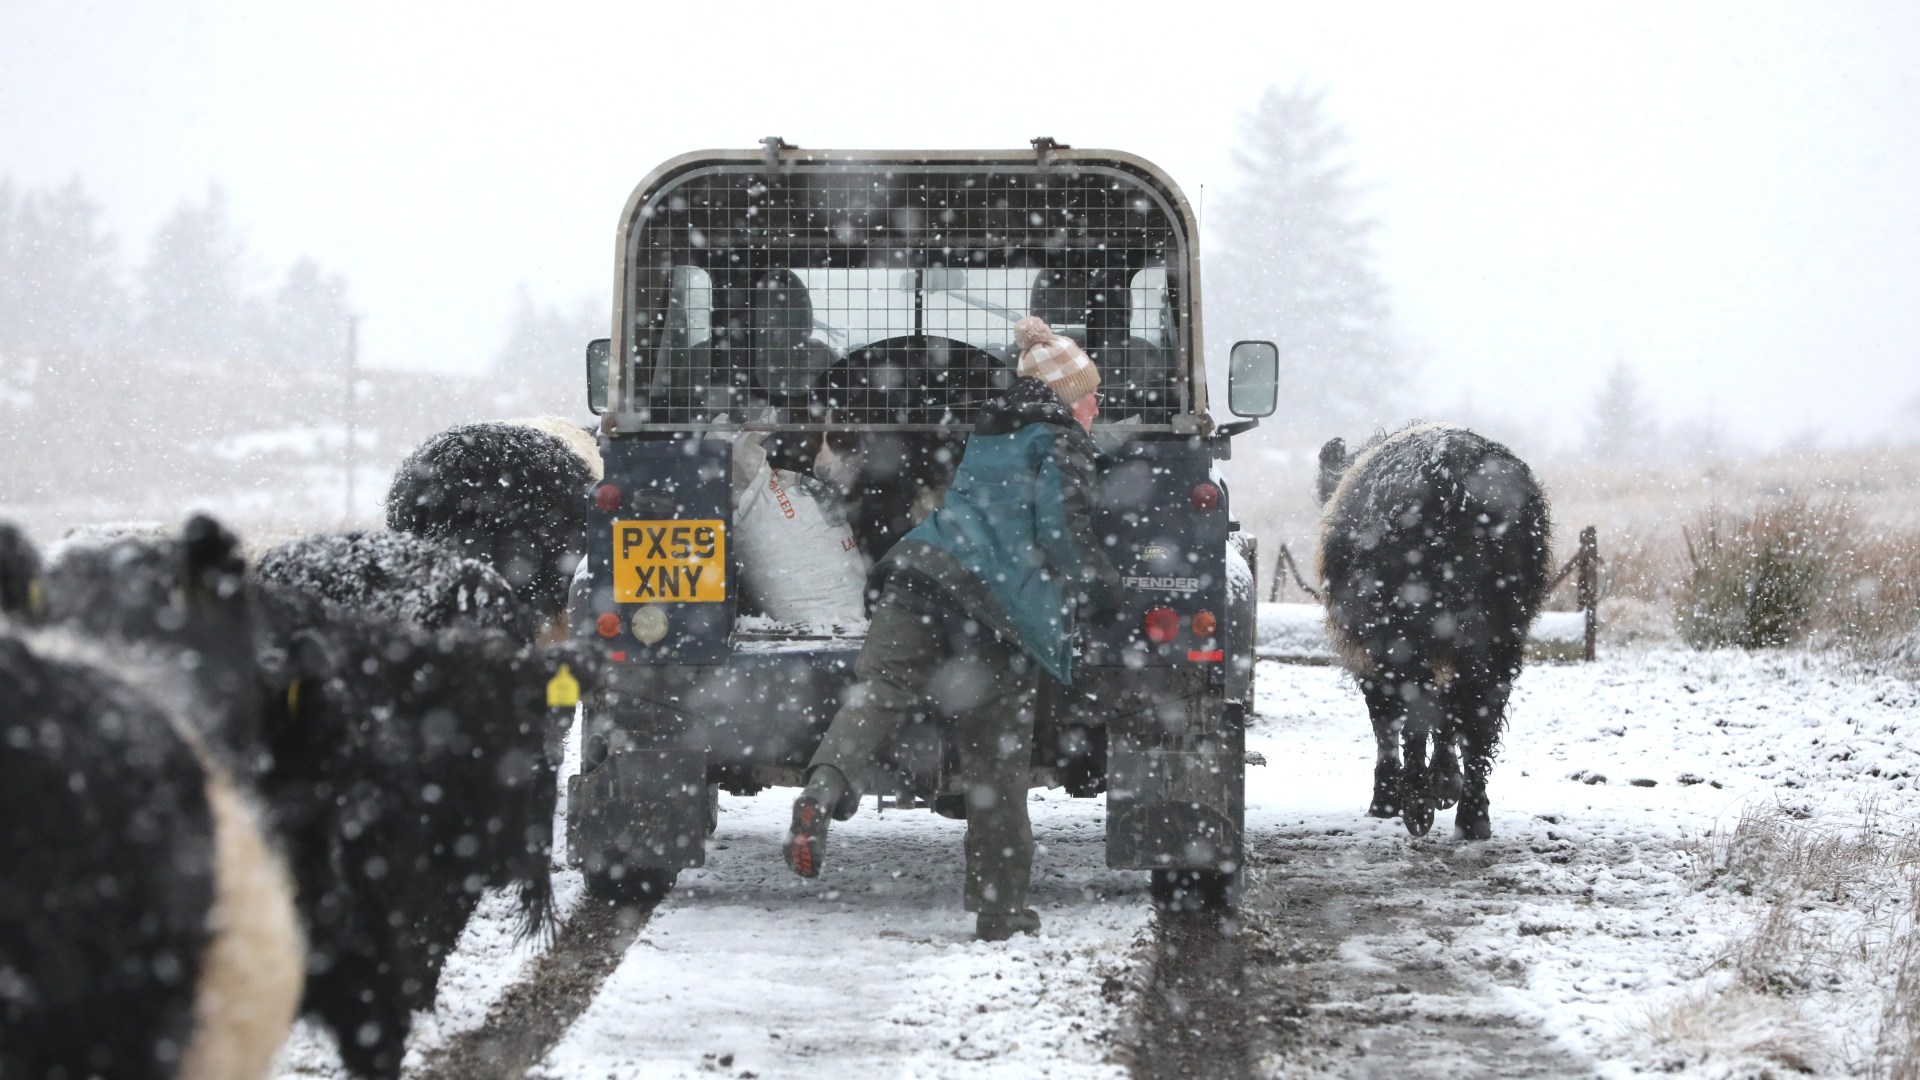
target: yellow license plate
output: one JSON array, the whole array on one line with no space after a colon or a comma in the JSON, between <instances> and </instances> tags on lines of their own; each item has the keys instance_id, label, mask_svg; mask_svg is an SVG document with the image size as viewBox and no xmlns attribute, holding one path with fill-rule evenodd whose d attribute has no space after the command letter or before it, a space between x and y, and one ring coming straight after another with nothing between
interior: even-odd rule
<instances>
[{"instance_id":1,"label":"yellow license plate","mask_svg":"<svg viewBox=\"0 0 1920 1080\"><path fill-rule=\"evenodd\" d=\"M718 520L616 520L613 524L615 600L624 603L670 601L685 602L720 602L726 598L725 524Z\"/></svg>"}]
</instances>

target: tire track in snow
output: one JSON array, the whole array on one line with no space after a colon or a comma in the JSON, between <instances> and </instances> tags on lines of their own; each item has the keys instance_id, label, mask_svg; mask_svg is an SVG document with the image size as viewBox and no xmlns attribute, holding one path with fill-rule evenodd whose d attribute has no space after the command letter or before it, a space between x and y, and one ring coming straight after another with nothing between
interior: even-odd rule
<instances>
[{"instance_id":1,"label":"tire track in snow","mask_svg":"<svg viewBox=\"0 0 1920 1080\"><path fill-rule=\"evenodd\" d=\"M419 1080L519 1080L558 1043L576 1018L588 1007L651 917L654 904L618 905L586 899L557 934L550 948L534 963L526 978L509 988L478 1028L463 1032L430 1052L419 1069L409 1074Z\"/></svg>"},{"instance_id":2,"label":"tire track in snow","mask_svg":"<svg viewBox=\"0 0 1920 1080\"><path fill-rule=\"evenodd\" d=\"M1246 998L1246 950L1241 920L1204 913L1162 913L1156 917L1153 955L1137 997L1138 1015L1125 1027L1133 1076L1144 1078L1242 1076L1251 1074L1250 1046L1252 1041Z\"/></svg>"},{"instance_id":3,"label":"tire track in snow","mask_svg":"<svg viewBox=\"0 0 1920 1080\"><path fill-rule=\"evenodd\" d=\"M1487 871L1517 856L1531 860L1522 842L1497 840L1471 845L1411 842L1402 837L1341 835L1340 829L1269 834L1254 847L1255 883L1248 891L1253 918L1245 935L1247 966L1243 1007L1254 1035L1250 1047L1259 1074L1430 1077L1572 1077L1593 1075L1593 1068L1541 1029L1538 1018L1503 1001L1502 986L1522 983L1527 967L1508 958L1469 955L1454 948L1455 939L1490 915L1512 910L1514 898L1488 886Z\"/></svg>"},{"instance_id":4,"label":"tire track in snow","mask_svg":"<svg viewBox=\"0 0 1920 1080\"><path fill-rule=\"evenodd\" d=\"M1526 968L1517 962L1463 955L1451 948L1456 936L1488 914L1512 909L1514 899L1485 887L1485 872L1516 855L1530 859L1523 844L1494 841L1469 847L1354 834L1335 827L1290 830L1250 838L1253 863L1238 918L1220 919L1204 914L1164 915L1156 920L1153 955L1137 998L1139 1014L1126 1026L1133 1074L1143 1080L1217 1076L1575 1077L1592 1075L1594 1070L1542 1030L1537 1020L1501 1001L1501 985L1521 982Z\"/></svg>"},{"instance_id":5,"label":"tire track in snow","mask_svg":"<svg viewBox=\"0 0 1920 1080\"><path fill-rule=\"evenodd\" d=\"M1495 840L1469 844L1408 838L1398 822L1363 817L1373 749L1363 706L1338 675L1263 662L1258 712L1247 742L1279 767L1250 770L1247 826L1248 870L1237 917L1223 920L1200 914L1160 915L1135 998L1137 1013L1122 1025L1133 1075L1142 1079L1221 1076L1442 1077L1464 1076L1551 1077L1593 1075L1593 1068L1542 1029L1541 1017L1505 989L1525 982L1528 966L1474 934L1490 917L1510 916L1519 902L1512 886L1546 858L1605 863L1603 852L1568 849L1542 856L1539 838L1526 836L1498 800ZM1442 812L1435 835L1447 835L1452 814Z\"/></svg>"}]
</instances>

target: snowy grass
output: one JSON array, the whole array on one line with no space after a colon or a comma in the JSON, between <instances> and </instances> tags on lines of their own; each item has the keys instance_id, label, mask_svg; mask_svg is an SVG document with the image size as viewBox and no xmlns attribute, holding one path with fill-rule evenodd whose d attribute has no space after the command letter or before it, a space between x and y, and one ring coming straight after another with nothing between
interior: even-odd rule
<instances>
[{"instance_id":1,"label":"snowy grass","mask_svg":"<svg viewBox=\"0 0 1920 1080\"><path fill-rule=\"evenodd\" d=\"M1819 653L1660 650L1605 653L1597 664L1531 665L1516 685L1507 734L1491 785L1495 837L1479 845L1404 838L1397 824L1363 818L1372 748L1357 691L1334 670L1261 665L1258 745L1277 768L1250 771L1249 835L1291 854L1271 874L1350 862L1349 888L1376 890L1398 847L1408 867L1431 866L1446 888L1397 883L1422 914L1399 933L1365 942L1369 958L1427 957L1471 982L1517 1017L1530 1018L1607 1077L1662 1072L1701 1077L1910 1075L1920 964L1911 930L1913 822L1920 819L1920 687Z\"/></svg>"},{"instance_id":2,"label":"snowy grass","mask_svg":"<svg viewBox=\"0 0 1920 1080\"><path fill-rule=\"evenodd\" d=\"M1821 813L1796 805L1762 804L1747 807L1730 829L1705 835L1691 848L1702 869L1702 887L1755 896L1765 901L1750 930L1732 941L1717 965L1732 977L1725 993L1778 1016L1777 1035L1763 1050L1783 1064L1806 1061L1823 995L1843 994L1878 1002L1878 1031L1846 1047L1848 1069L1867 1076L1920 1077L1920 928L1915 917L1920 897L1920 822L1873 802L1854 813ZM1669 1029L1670 1037L1712 1029L1695 1027L1685 1016L1707 1006L1693 999L1651 1019L1654 1030Z\"/></svg>"},{"instance_id":3,"label":"snowy grass","mask_svg":"<svg viewBox=\"0 0 1920 1080\"><path fill-rule=\"evenodd\" d=\"M1652 1049L1651 1064L1658 1072L1742 1076L1750 1065L1755 1075L1769 1075L1774 1067L1797 1073L1819 1073L1823 1065L1821 1027L1799 1004L1736 987L1690 990L1664 1007L1649 1012L1643 1029Z\"/></svg>"},{"instance_id":4,"label":"snowy grass","mask_svg":"<svg viewBox=\"0 0 1920 1080\"><path fill-rule=\"evenodd\" d=\"M1920 531L1865 524L1848 499L1787 492L1736 514L1711 505L1683 530L1689 569L1677 592L1675 613L1682 638L1695 647L1737 646L1747 648L1787 645L1809 640L1867 657L1883 655L1903 644L1920 624Z\"/></svg>"}]
</instances>

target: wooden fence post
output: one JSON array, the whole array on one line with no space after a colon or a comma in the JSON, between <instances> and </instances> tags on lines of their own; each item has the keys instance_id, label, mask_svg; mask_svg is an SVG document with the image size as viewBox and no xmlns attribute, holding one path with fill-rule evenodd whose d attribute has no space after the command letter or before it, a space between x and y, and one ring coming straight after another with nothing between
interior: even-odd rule
<instances>
[{"instance_id":1,"label":"wooden fence post","mask_svg":"<svg viewBox=\"0 0 1920 1080\"><path fill-rule=\"evenodd\" d=\"M1247 531L1231 534L1238 537L1242 555L1249 569L1251 580L1251 594L1257 608L1260 596L1258 588L1258 557L1257 536Z\"/></svg>"},{"instance_id":2,"label":"wooden fence post","mask_svg":"<svg viewBox=\"0 0 1920 1080\"><path fill-rule=\"evenodd\" d=\"M1584 640L1583 659L1588 662L1594 661L1598 625L1597 606L1599 557L1597 550L1597 528L1589 525L1581 530L1579 543L1577 592L1578 604L1584 614Z\"/></svg>"}]
</instances>

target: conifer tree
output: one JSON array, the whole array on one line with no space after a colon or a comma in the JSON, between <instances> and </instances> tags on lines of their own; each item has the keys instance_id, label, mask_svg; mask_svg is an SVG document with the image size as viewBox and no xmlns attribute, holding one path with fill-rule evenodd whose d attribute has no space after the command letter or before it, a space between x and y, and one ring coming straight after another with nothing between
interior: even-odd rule
<instances>
[{"instance_id":1,"label":"conifer tree","mask_svg":"<svg viewBox=\"0 0 1920 1080\"><path fill-rule=\"evenodd\" d=\"M575 396L583 377L585 347L589 340L606 336L609 319L601 307L589 301L581 303L571 312L564 312L556 305L537 305L524 282L518 287L506 341L494 360L494 370L499 375L538 384L563 386L567 394Z\"/></svg>"},{"instance_id":2,"label":"conifer tree","mask_svg":"<svg viewBox=\"0 0 1920 1080\"><path fill-rule=\"evenodd\" d=\"M15 195L11 181L0 182L0 346L21 349L98 347L127 323L127 297L119 275L116 242L101 224L101 207L89 196L76 176L60 187Z\"/></svg>"},{"instance_id":3,"label":"conifer tree","mask_svg":"<svg viewBox=\"0 0 1920 1080\"><path fill-rule=\"evenodd\" d=\"M1644 460L1652 456L1655 449L1657 426L1636 374L1624 361L1616 361L1590 407L1587 429L1587 450L1594 457L1610 461Z\"/></svg>"},{"instance_id":4,"label":"conifer tree","mask_svg":"<svg viewBox=\"0 0 1920 1080\"><path fill-rule=\"evenodd\" d=\"M205 204L182 203L156 233L148 260L140 272L144 309L142 344L163 352L206 359L243 357L252 351L260 320L246 292L246 242L231 221L224 189L211 184Z\"/></svg>"},{"instance_id":5,"label":"conifer tree","mask_svg":"<svg viewBox=\"0 0 1920 1080\"><path fill-rule=\"evenodd\" d=\"M1281 350L1284 406L1296 418L1317 420L1336 428L1386 423L1399 416L1401 383L1406 365L1390 334L1387 289L1375 269L1370 237L1373 223L1359 213L1357 189L1345 158L1347 133L1325 113L1324 92L1297 85L1293 89L1270 88L1242 119L1240 143L1235 155L1236 183L1208 211L1207 231L1212 244L1204 267L1209 338L1268 338Z\"/></svg>"}]
</instances>

